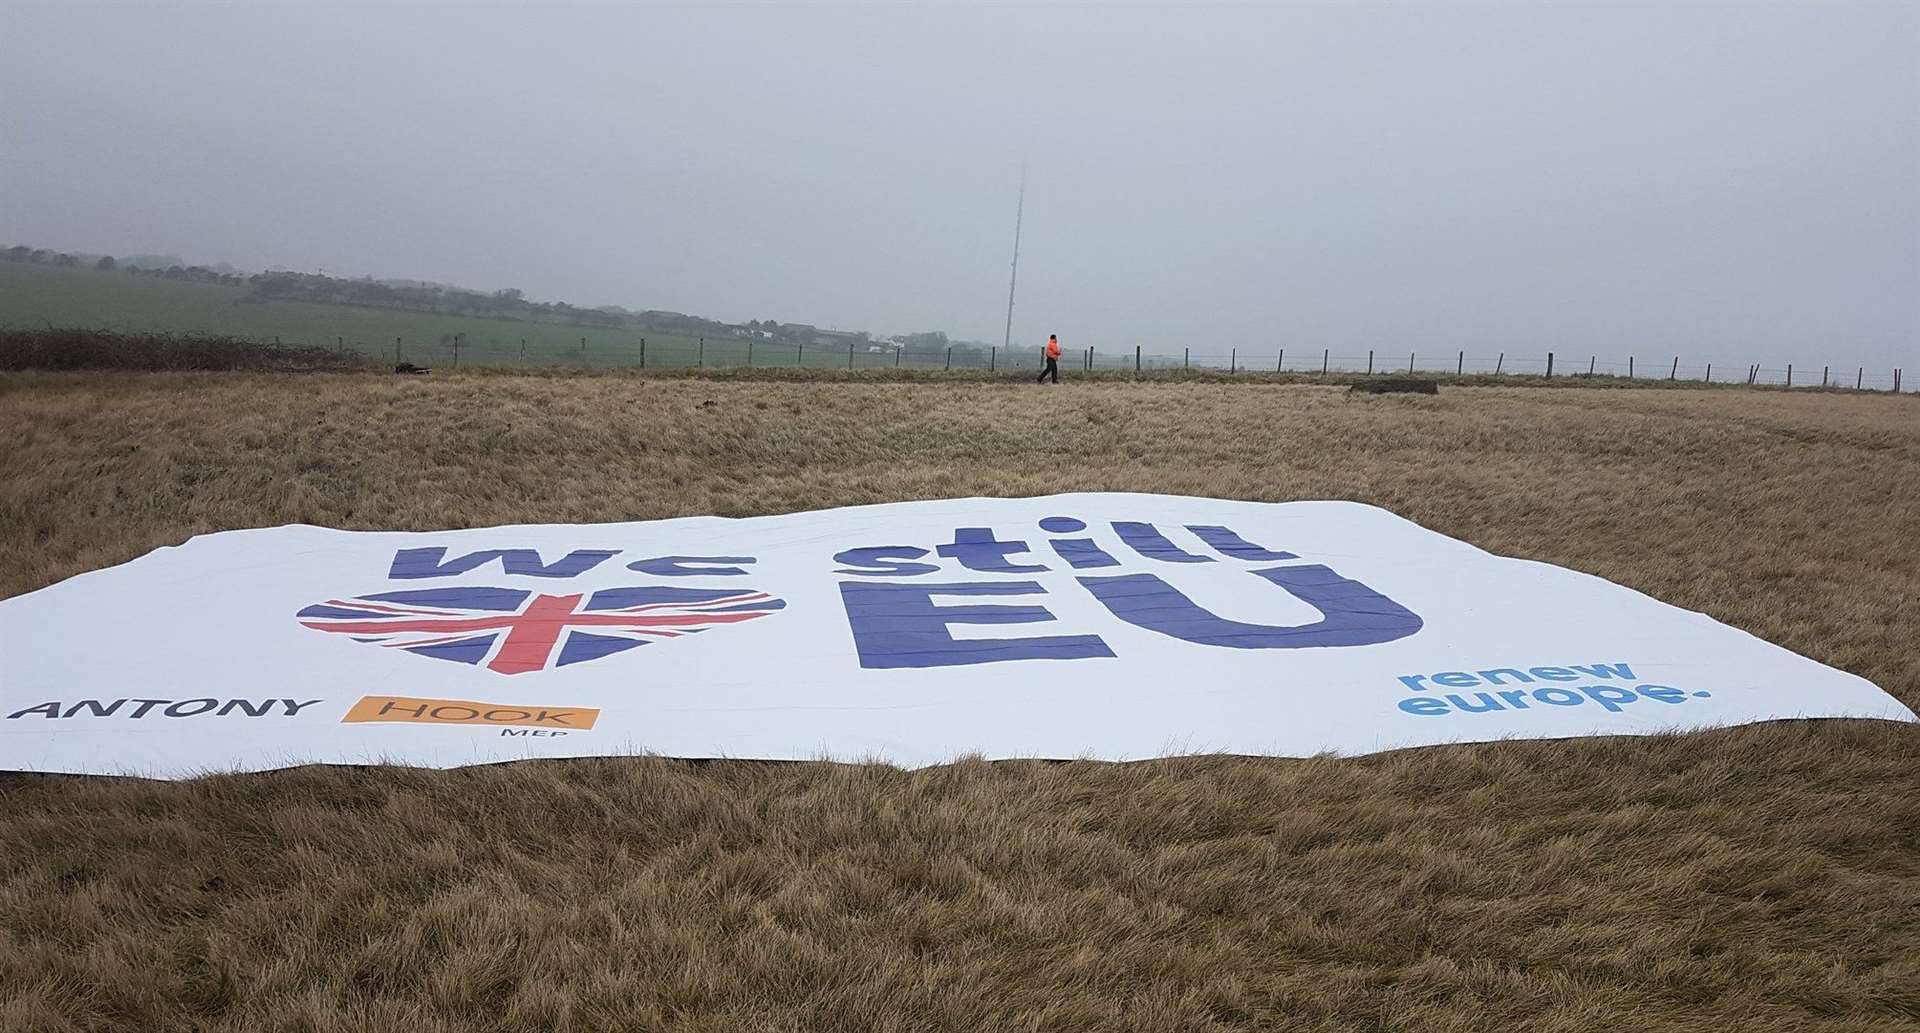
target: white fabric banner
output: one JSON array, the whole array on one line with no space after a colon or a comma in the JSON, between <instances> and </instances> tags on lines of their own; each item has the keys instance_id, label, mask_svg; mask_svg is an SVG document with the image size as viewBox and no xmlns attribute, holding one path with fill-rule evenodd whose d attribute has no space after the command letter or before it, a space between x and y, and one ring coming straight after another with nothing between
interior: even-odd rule
<instances>
[{"instance_id":1,"label":"white fabric banner","mask_svg":"<svg viewBox=\"0 0 1920 1033\"><path fill-rule=\"evenodd\" d=\"M918 766L961 756L1134 759L1197 751L1286 756L1373 751L1461 741L1647 733L1797 717L1915 718L1874 684L1602 579L1541 563L1500 558L1371 506L1341 502L1257 503L1138 494L911 502L747 519L701 517L626 524L520 526L423 533L348 532L301 525L211 534L0 603L0 768L171 777L302 764L391 762L439 767L530 758L651 753L680 757L879 760Z\"/></svg>"}]
</instances>

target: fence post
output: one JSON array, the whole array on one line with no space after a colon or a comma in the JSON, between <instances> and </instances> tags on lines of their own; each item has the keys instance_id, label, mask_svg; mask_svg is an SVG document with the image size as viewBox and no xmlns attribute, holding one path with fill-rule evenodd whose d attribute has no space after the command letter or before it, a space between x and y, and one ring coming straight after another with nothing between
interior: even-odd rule
<instances>
[{"instance_id":1,"label":"fence post","mask_svg":"<svg viewBox=\"0 0 1920 1033\"><path fill-rule=\"evenodd\" d=\"M1330 349L1323 349L1323 376L1329 371L1328 361L1330 353Z\"/></svg>"},{"instance_id":2,"label":"fence post","mask_svg":"<svg viewBox=\"0 0 1920 1033\"><path fill-rule=\"evenodd\" d=\"M1457 364L1456 375L1463 375L1464 371L1464 350L1460 350L1457 356Z\"/></svg>"},{"instance_id":3,"label":"fence post","mask_svg":"<svg viewBox=\"0 0 1920 1033\"><path fill-rule=\"evenodd\" d=\"M1597 361L1597 355L1590 355L1589 378L1594 375L1595 368Z\"/></svg>"},{"instance_id":4,"label":"fence post","mask_svg":"<svg viewBox=\"0 0 1920 1033\"><path fill-rule=\"evenodd\" d=\"M640 366L643 370L646 366L646 338L640 337Z\"/></svg>"},{"instance_id":5,"label":"fence post","mask_svg":"<svg viewBox=\"0 0 1920 1033\"><path fill-rule=\"evenodd\" d=\"M1856 390L1860 389L1862 385L1864 373L1864 367L1857 368L1856 385Z\"/></svg>"},{"instance_id":6,"label":"fence post","mask_svg":"<svg viewBox=\"0 0 1920 1033\"><path fill-rule=\"evenodd\" d=\"M1554 354L1550 350L1547 354L1545 377L1550 379L1553 373Z\"/></svg>"},{"instance_id":7,"label":"fence post","mask_svg":"<svg viewBox=\"0 0 1920 1033\"><path fill-rule=\"evenodd\" d=\"M397 335L395 339L396 345L396 365L402 361L402 338Z\"/></svg>"},{"instance_id":8,"label":"fence post","mask_svg":"<svg viewBox=\"0 0 1920 1033\"><path fill-rule=\"evenodd\" d=\"M1823 366L1823 370L1822 387L1824 388L1828 386L1828 377L1830 366Z\"/></svg>"},{"instance_id":9,"label":"fence post","mask_svg":"<svg viewBox=\"0 0 1920 1033\"><path fill-rule=\"evenodd\" d=\"M1230 374L1237 371L1237 347L1230 350Z\"/></svg>"},{"instance_id":10,"label":"fence post","mask_svg":"<svg viewBox=\"0 0 1920 1033\"><path fill-rule=\"evenodd\" d=\"M1669 380L1673 381L1677 379L1677 374L1678 356L1676 356L1670 369L1670 375Z\"/></svg>"},{"instance_id":11,"label":"fence post","mask_svg":"<svg viewBox=\"0 0 1920 1033\"><path fill-rule=\"evenodd\" d=\"M1793 367L1791 363L1788 363L1786 369L1786 387L1791 388L1792 382Z\"/></svg>"},{"instance_id":12,"label":"fence post","mask_svg":"<svg viewBox=\"0 0 1920 1033\"><path fill-rule=\"evenodd\" d=\"M1190 346L1183 349L1183 370L1190 369Z\"/></svg>"},{"instance_id":13,"label":"fence post","mask_svg":"<svg viewBox=\"0 0 1920 1033\"><path fill-rule=\"evenodd\" d=\"M1370 375L1373 373L1374 357L1374 351L1369 349L1367 374Z\"/></svg>"},{"instance_id":14,"label":"fence post","mask_svg":"<svg viewBox=\"0 0 1920 1033\"><path fill-rule=\"evenodd\" d=\"M747 364L750 368L753 364L753 349L754 347L753 340L750 336L747 341L748 346L747 355Z\"/></svg>"},{"instance_id":15,"label":"fence post","mask_svg":"<svg viewBox=\"0 0 1920 1033\"><path fill-rule=\"evenodd\" d=\"M1141 372L1141 346L1136 344L1136 373Z\"/></svg>"},{"instance_id":16,"label":"fence post","mask_svg":"<svg viewBox=\"0 0 1920 1033\"><path fill-rule=\"evenodd\" d=\"M854 362L854 345L850 342L848 346L848 369L852 371Z\"/></svg>"},{"instance_id":17,"label":"fence post","mask_svg":"<svg viewBox=\"0 0 1920 1033\"><path fill-rule=\"evenodd\" d=\"M1500 375L1502 371L1504 362L1504 352L1500 352L1496 364L1496 375Z\"/></svg>"},{"instance_id":18,"label":"fence post","mask_svg":"<svg viewBox=\"0 0 1920 1033\"><path fill-rule=\"evenodd\" d=\"M1415 353L1411 352L1410 353L1408 372L1410 376L1414 372L1415 360Z\"/></svg>"},{"instance_id":19,"label":"fence post","mask_svg":"<svg viewBox=\"0 0 1920 1033\"><path fill-rule=\"evenodd\" d=\"M995 371L996 366L997 346L990 346L990 373Z\"/></svg>"},{"instance_id":20,"label":"fence post","mask_svg":"<svg viewBox=\"0 0 1920 1033\"><path fill-rule=\"evenodd\" d=\"M951 370L951 357L952 347L950 346L946 349L945 370Z\"/></svg>"},{"instance_id":21,"label":"fence post","mask_svg":"<svg viewBox=\"0 0 1920 1033\"><path fill-rule=\"evenodd\" d=\"M587 340L583 337L581 340L581 349L583 364L586 360L587 352Z\"/></svg>"},{"instance_id":22,"label":"fence post","mask_svg":"<svg viewBox=\"0 0 1920 1033\"><path fill-rule=\"evenodd\" d=\"M697 361L697 367L703 368L704 364L704 337L699 337L699 345Z\"/></svg>"},{"instance_id":23,"label":"fence post","mask_svg":"<svg viewBox=\"0 0 1920 1033\"><path fill-rule=\"evenodd\" d=\"M904 348L902 347L896 347L896 361L895 365L897 370L900 366L901 358Z\"/></svg>"},{"instance_id":24,"label":"fence post","mask_svg":"<svg viewBox=\"0 0 1920 1033\"><path fill-rule=\"evenodd\" d=\"M1634 357L1630 355L1629 360L1629 379L1634 379Z\"/></svg>"},{"instance_id":25,"label":"fence post","mask_svg":"<svg viewBox=\"0 0 1920 1033\"><path fill-rule=\"evenodd\" d=\"M1711 384L1712 382L1712 364L1710 360L1706 367L1705 382Z\"/></svg>"},{"instance_id":26,"label":"fence post","mask_svg":"<svg viewBox=\"0 0 1920 1033\"><path fill-rule=\"evenodd\" d=\"M1094 348L1090 346L1087 350L1087 371L1092 372L1094 364Z\"/></svg>"},{"instance_id":27,"label":"fence post","mask_svg":"<svg viewBox=\"0 0 1920 1033\"><path fill-rule=\"evenodd\" d=\"M453 341L453 365L457 368L459 357L460 342L463 335L455 334Z\"/></svg>"},{"instance_id":28,"label":"fence post","mask_svg":"<svg viewBox=\"0 0 1920 1033\"><path fill-rule=\"evenodd\" d=\"M1276 364L1276 373L1280 373L1284 371L1284 348L1280 348Z\"/></svg>"},{"instance_id":29,"label":"fence post","mask_svg":"<svg viewBox=\"0 0 1920 1033\"><path fill-rule=\"evenodd\" d=\"M524 367L526 360L526 342L523 337L520 341L520 356Z\"/></svg>"}]
</instances>

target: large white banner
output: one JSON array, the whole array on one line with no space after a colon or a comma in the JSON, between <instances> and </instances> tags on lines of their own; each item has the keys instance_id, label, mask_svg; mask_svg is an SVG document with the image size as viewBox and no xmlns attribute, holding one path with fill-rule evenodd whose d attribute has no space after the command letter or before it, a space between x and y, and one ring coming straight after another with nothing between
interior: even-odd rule
<instances>
[{"instance_id":1,"label":"large white banner","mask_svg":"<svg viewBox=\"0 0 1920 1033\"><path fill-rule=\"evenodd\" d=\"M450 766L518 759L648 752L679 757L878 759L917 766L961 756L1132 759L1198 751L1299 757L1480 740L1644 733L1796 717L1915 718L1874 684L1599 578L1544 564L1497 557L1368 505L1340 502L1254 503L1133 493L902 503L739 520L705 517L625 524L520 526L425 533L366 533L297 526L212 534L0 603L0 768L171 777L319 762Z\"/></svg>"}]
</instances>

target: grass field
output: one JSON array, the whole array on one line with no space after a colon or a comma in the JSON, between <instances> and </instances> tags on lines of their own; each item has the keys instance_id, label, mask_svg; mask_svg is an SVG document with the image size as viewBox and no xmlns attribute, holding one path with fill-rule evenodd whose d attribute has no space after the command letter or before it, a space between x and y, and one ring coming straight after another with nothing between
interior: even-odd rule
<instances>
[{"instance_id":1,"label":"grass field","mask_svg":"<svg viewBox=\"0 0 1920 1033\"><path fill-rule=\"evenodd\" d=\"M172 783L0 775L0 1029L15 1030L1329 1030L1900 1030L1920 1027L1920 729L1888 722L1779 722L1689 736L1461 745L1350 760L1195 757L1133 764L964 762L912 772L878 766L612 759L455 770L313 769ZM1 373L0 595L16 594L210 530L303 521L359 529L769 513L912 498L1131 489L1263 500L1342 498L1370 502L1499 553L1551 561L1616 580L1867 677L1920 707L1920 427L1913 397L1738 391L1449 389L1436 397L1349 398L1334 388L1240 384L765 383L684 378Z\"/></svg>"}]
</instances>

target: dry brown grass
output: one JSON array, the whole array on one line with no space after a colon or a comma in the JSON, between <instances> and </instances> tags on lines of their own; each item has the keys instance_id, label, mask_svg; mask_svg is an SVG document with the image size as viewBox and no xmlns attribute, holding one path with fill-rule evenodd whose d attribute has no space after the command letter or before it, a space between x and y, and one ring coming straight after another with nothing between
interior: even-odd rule
<instances>
[{"instance_id":1,"label":"dry brown grass","mask_svg":"<svg viewBox=\"0 0 1920 1033\"><path fill-rule=\"evenodd\" d=\"M1138 764L965 763L936 769L625 760L535 763L451 772L315 769L167 784L80 778L0 777L0 1029L634 1030L1907 1029L1920 1021L1920 731L1871 721L1761 725L1687 737L1454 746L1355 760L1180 759ZM1336 389L1239 385L770 384L587 378L28 374L0 376L0 430L12 444L0 476L0 595L14 594L208 530L296 521L371 529L762 513L908 498L1104 489L1370 501L1483 547L1594 571L1859 673L1920 706L1920 433L1914 399L1731 391L1473 390L1347 401Z\"/></svg>"}]
</instances>

